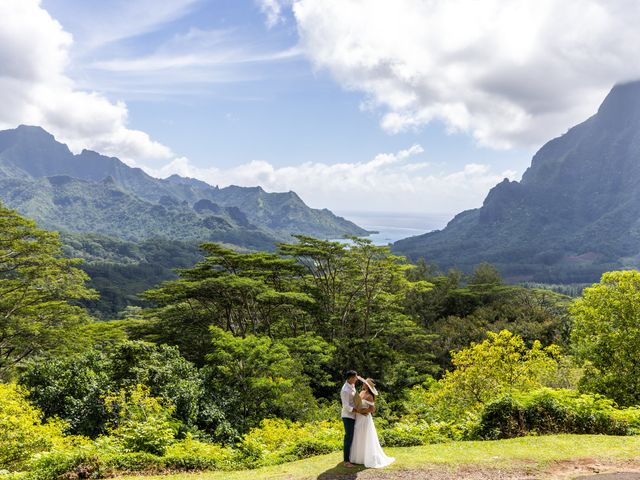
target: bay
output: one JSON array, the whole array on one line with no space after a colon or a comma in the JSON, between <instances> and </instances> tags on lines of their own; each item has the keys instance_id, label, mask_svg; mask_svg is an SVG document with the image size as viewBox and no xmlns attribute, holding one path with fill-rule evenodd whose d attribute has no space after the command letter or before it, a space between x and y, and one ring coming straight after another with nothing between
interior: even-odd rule
<instances>
[{"instance_id":1,"label":"bay","mask_svg":"<svg viewBox=\"0 0 640 480\"><path fill-rule=\"evenodd\" d=\"M419 235L435 230L443 228L451 218L451 214L425 214L398 212L373 212L351 211L337 211L335 213L348 219L360 226L368 230L377 232L365 237L373 241L374 245L387 245L407 237Z\"/></svg>"}]
</instances>

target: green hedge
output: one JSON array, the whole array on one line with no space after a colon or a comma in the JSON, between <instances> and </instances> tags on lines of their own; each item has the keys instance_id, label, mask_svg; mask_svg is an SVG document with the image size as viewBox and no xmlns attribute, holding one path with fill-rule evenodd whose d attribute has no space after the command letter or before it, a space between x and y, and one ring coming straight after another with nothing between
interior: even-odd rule
<instances>
[{"instance_id":1,"label":"green hedge","mask_svg":"<svg viewBox=\"0 0 640 480\"><path fill-rule=\"evenodd\" d=\"M630 435L640 433L640 409L636 408L619 409L610 399L591 394L584 394L571 390L540 389L527 394L515 395L506 395L487 404L481 413L479 421L472 436L481 439L502 439L534 434L574 433L583 434Z\"/></svg>"}]
</instances>

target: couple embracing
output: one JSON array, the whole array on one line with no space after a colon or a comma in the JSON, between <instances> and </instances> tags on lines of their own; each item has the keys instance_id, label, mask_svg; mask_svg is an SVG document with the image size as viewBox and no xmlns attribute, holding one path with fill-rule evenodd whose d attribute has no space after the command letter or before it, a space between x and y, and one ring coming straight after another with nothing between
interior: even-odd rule
<instances>
[{"instance_id":1,"label":"couple embracing","mask_svg":"<svg viewBox=\"0 0 640 480\"><path fill-rule=\"evenodd\" d=\"M341 390L342 416L345 430L344 445L344 466L352 467L356 464L362 464L368 468L382 468L394 462L394 458L386 456L380 444L372 416L375 411L375 398L378 394L372 379L365 379L359 376L354 370L346 372L346 381ZM358 381L362 382L360 392L355 389Z\"/></svg>"}]
</instances>

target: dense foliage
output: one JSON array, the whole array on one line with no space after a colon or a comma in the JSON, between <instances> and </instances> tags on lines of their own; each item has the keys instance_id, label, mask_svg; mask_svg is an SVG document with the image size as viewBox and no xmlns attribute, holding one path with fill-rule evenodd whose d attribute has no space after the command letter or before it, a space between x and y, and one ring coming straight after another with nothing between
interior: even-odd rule
<instances>
[{"instance_id":1,"label":"dense foliage","mask_svg":"<svg viewBox=\"0 0 640 480\"><path fill-rule=\"evenodd\" d=\"M491 401L483 410L474 433L477 437L484 439L493 439L508 438L532 434L574 433L587 434L625 435L640 433L640 409L618 409L612 400L592 394L580 394L574 390L563 390L541 389L529 393L499 397Z\"/></svg>"},{"instance_id":2,"label":"dense foliage","mask_svg":"<svg viewBox=\"0 0 640 480\"><path fill-rule=\"evenodd\" d=\"M496 334L489 331L489 338L483 342L454 353L452 360L454 369L445 373L441 381L441 388L438 394L446 400L446 409L450 415L458 415L482 405L506 392L531 390L541 386L545 380L551 378L558 366L559 347L553 345L543 348L539 341L534 341L531 348L527 348L522 338L506 330Z\"/></svg>"},{"instance_id":3,"label":"dense foliage","mask_svg":"<svg viewBox=\"0 0 640 480\"><path fill-rule=\"evenodd\" d=\"M42 414L24 398L24 390L12 384L0 384L0 468L20 469L25 466L26 462L36 453L50 450L55 447L64 444L65 440L63 436L63 423L53 420L45 424L42 423Z\"/></svg>"},{"instance_id":4,"label":"dense foliage","mask_svg":"<svg viewBox=\"0 0 640 480\"><path fill-rule=\"evenodd\" d=\"M639 272L611 272L574 302L559 293L504 284L495 267L482 263L469 276L453 270L443 274L422 260L415 265L366 240L354 239L348 244L298 236L296 243L280 244L277 252L240 252L212 242L202 245L203 259L145 293L149 308L128 307L117 320L90 323L87 313L74 303L93 293L84 286L85 275L73 267L75 260L60 259L58 242L8 210L7 218L38 241L29 242L8 227L5 245L13 245L14 258L37 259L33 264L68 274L72 287L57 289L55 300L45 294L40 274L27 268L6 271L1 279L23 289L32 301L17 323L24 339L43 332L40 316L25 312L60 312L62 321L12 368L4 369L18 382L0 384L0 470L21 471L28 479L100 478L124 472L253 468L339 450L342 435L337 394L344 370L351 368L374 378L382 393L376 399L376 427L385 446L405 446L452 440L503 438L530 434L565 433L635 434L640 432L640 416L634 383Z\"/></svg>"},{"instance_id":5,"label":"dense foliage","mask_svg":"<svg viewBox=\"0 0 640 480\"><path fill-rule=\"evenodd\" d=\"M472 342L481 342L485 337L487 331L497 332L506 329L522 337L528 345L537 340L545 344L556 344L564 348L568 345L571 320L566 311L570 298L547 290L503 284L496 271L487 265L479 265L468 280L460 271L452 270L444 273L420 260L408 274L411 279L421 279L434 285L429 291L409 294L405 309L434 337L431 349L440 368L446 370L452 367L450 352L464 348Z\"/></svg>"},{"instance_id":6,"label":"dense foliage","mask_svg":"<svg viewBox=\"0 0 640 480\"><path fill-rule=\"evenodd\" d=\"M156 238L138 243L124 241L92 233L66 233L61 235L64 255L69 258L82 258L85 262L79 266L91 277L87 285L99 292L99 298L80 302L91 314L100 319L113 319L130 306L148 307L152 304L139 298L137 294L153 287L162 281L177 278L174 268L184 268L192 265L202 258L197 242L186 242Z\"/></svg>"},{"instance_id":7,"label":"dense foliage","mask_svg":"<svg viewBox=\"0 0 640 480\"><path fill-rule=\"evenodd\" d=\"M0 379L7 379L17 365L30 357L63 347L73 342L74 329L89 320L85 310L71 303L76 300L94 298L94 292L85 287L86 274L77 268L78 261L61 257L61 244L57 233L38 229L33 221L21 217L14 211L0 206Z\"/></svg>"},{"instance_id":8,"label":"dense foliage","mask_svg":"<svg viewBox=\"0 0 640 480\"><path fill-rule=\"evenodd\" d=\"M618 271L604 274L600 283L586 289L583 296L573 304L571 310L575 320L572 336L574 349L579 359L588 362L582 384L585 389L603 394L623 405L635 405L640 403L640 373L638 360L640 355L640 271Z\"/></svg>"},{"instance_id":9,"label":"dense foliage","mask_svg":"<svg viewBox=\"0 0 640 480\"><path fill-rule=\"evenodd\" d=\"M58 417L68 422L68 432L95 437L106 432L107 426L115 420L114 415L106 408L105 399L110 393L130 389L140 385L149 385L150 394L171 401L175 408L174 415L188 429L198 424L203 428L209 427L201 417L209 415L215 404L203 405L203 387L199 372L190 363L180 356L177 349L164 345L157 346L149 343L128 341L118 344L105 353L100 349L92 349L72 357L64 357L46 362L31 362L19 380L29 390L31 399L49 418Z\"/></svg>"},{"instance_id":10,"label":"dense foliage","mask_svg":"<svg viewBox=\"0 0 640 480\"><path fill-rule=\"evenodd\" d=\"M432 338L404 309L410 295L428 291L431 285L423 279L409 279L405 273L410 268L401 257L390 255L388 247L376 247L366 240L355 239L351 248L343 243L319 240L299 235L297 244L280 244L279 253L241 253L216 244L204 244L205 259L193 268L179 270L181 279L163 284L160 288L146 292L144 297L159 304L159 308L150 311L150 320L145 338L178 346L184 356L198 365L203 365L211 346L213 326L238 336L261 335L277 340L299 352L306 352L301 360L303 369L318 375L318 383L314 382L315 394L327 394L323 387L331 379L336 383L347 366L366 371L390 386L414 384L435 370L429 348ZM300 341L317 345L312 350L331 354L331 358L319 359L308 351L309 345L302 348Z\"/></svg>"}]
</instances>

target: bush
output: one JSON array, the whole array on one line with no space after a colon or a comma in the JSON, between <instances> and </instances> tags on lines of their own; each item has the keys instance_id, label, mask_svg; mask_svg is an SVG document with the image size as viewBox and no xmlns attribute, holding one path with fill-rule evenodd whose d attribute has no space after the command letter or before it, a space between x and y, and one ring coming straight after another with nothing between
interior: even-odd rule
<instances>
[{"instance_id":1,"label":"bush","mask_svg":"<svg viewBox=\"0 0 640 480\"><path fill-rule=\"evenodd\" d=\"M509 395L507 395L486 405L481 414L480 424L478 430L478 437L485 439L492 439L511 438L524 435L526 434L522 412L522 406Z\"/></svg>"},{"instance_id":2,"label":"bush","mask_svg":"<svg viewBox=\"0 0 640 480\"><path fill-rule=\"evenodd\" d=\"M164 456L144 451L128 451L121 438L101 437L92 443L73 449L52 451L36 457L29 466L28 480L47 480L85 478L100 478L121 473L154 473L171 471L232 470L277 464L327 453L342 449L342 426L336 422L317 422L305 424L276 419L263 421L260 427L250 431L236 448L201 442L190 435L165 447Z\"/></svg>"},{"instance_id":3,"label":"bush","mask_svg":"<svg viewBox=\"0 0 640 480\"><path fill-rule=\"evenodd\" d=\"M561 433L626 435L638 433L640 425L640 410L636 408L630 409L618 409L613 401L597 395L583 394L570 390L541 389L530 393L512 396L507 395L488 403L483 410L473 436L482 439L493 439L510 438L531 434L552 434Z\"/></svg>"},{"instance_id":4,"label":"bush","mask_svg":"<svg viewBox=\"0 0 640 480\"><path fill-rule=\"evenodd\" d=\"M214 444L204 443L194 439L190 434L185 439L170 445L167 449L164 457L167 468L177 470L202 470L207 469L226 470L230 470L236 467L238 463L236 457L236 453L230 448Z\"/></svg>"},{"instance_id":5,"label":"bush","mask_svg":"<svg viewBox=\"0 0 640 480\"><path fill-rule=\"evenodd\" d=\"M49 450L54 447L64 445L72 440L64 438L63 431L65 426L63 422L55 420L42 424L42 413L28 402L25 397L26 393L23 389L13 384L0 384L0 469L17 470L23 468L32 455Z\"/></svg>"},{"instance_id":6,"label":"bush","mask_svg":"<svg viewBox=\"0 0 640 480\"><path fill-rule=\"evenodd\" d=\"M281 419L267 419L262 421L260 427L253 429L245 435L239 446L239 450L247 467L253 467L277 464L309 457L315 455L328 453L342 448L343 429L339 423L326 421L303 424Z\"/></svg>"},{"instance_id":7,"label":"bush","mask_svg":"<svg viewBox=\"0 0 640 480\"><path fill-rule=\"evenodd\" d=\"M56 480L60 478L72 479L81 478L99 478L104 476L104 465L99 456L95 453L88 451L75 450L77 451L66 451L50 452L37 457L29 464L29 472L27 476L28 480Z\"/></svg>"},{"instance_id":8,"label":"bush","mask_svg":"<svg viewBox=\"0 0 640 480\"><path fill-rule=\"evenodd\" d=\"M429 443L423 434L425 426L428 428L428 424L399 423L390 428L380 430L379 434L381 444L385 446L403 447L423 445Z\"/></svg>"},{"instance_id":9,"label":"bush","mask_svg":"<svg viewBox=\"0 0 640 480\"><path fill-rule=\"evenodd\" d=\"M125 452L104 458L107 467L111 471L115 471L119 473L142 472L148 472L164 470L165 466L164 457L144 451L138 451L136 452Z\"/></svg>"},{"instance_id":10,"label":"bush","mask_svg":"<svg viewBox=\"0 0 640 480\"><path fill-rule=\"evenodd\" d=\"M112 424L109 430L110 435L120 442L125 452L143 452L158 455L163 455L170 444L174 441L179 424L172 416L175 410L171 403L151 396L148 387L141 385L137 385L129 390L122 389L117 395L112 395L105 398L105 404L108 411L117 414L117 418Z\"/></svg>"},{"instance_id":11,"label":"bush","mask_svg":"<svg viewBox=\"0 0 640 480\"><path fill-rule=\"evenodd\" d=\"M37 457L29 464L28 480L46 480L86 478L100 478L122 473L149 473L171 471L210 470L230 470L241 466L236 460L233 450L227 447L200 442L189 435L184 440L174 443L167 448L164 457L147 452L132 452L122 451L121 446L110 437L102 437L95 442L76 449L47 452Z\"/></svg>"}]
</instances>

